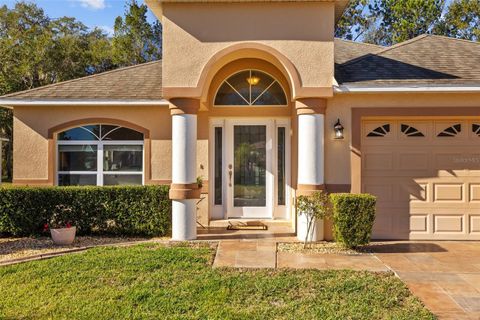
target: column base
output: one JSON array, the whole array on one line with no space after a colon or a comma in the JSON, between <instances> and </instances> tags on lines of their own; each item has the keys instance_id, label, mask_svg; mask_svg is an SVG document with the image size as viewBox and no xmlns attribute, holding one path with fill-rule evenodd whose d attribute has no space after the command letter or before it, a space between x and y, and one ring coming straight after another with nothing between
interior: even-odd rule
<instances>
[{"instance_id":1,"label":"column base","mask_svg":"<svg viewBox=\"0 0 480 320\"><path fill-rule=\"evenodd\" d=\"M308 242L324 241L324 223L323 219L314 222L309 237L307 241ZM297 215L297 240L304 242L307 234L307 220L305 215Z\"/></svg>"},{"instance_id":2,"label":"column base","mask_svg":"<svg viewBox=\"0 0 480 320\"><path fill-rule=\"evenodd\" d=\"M194 240L197 238L196 221L196 210L197 212L196 204L197 200L193 199L189 199L185 200L172 200L172 241L181 241Z\"/></svg>"}]
</instances>

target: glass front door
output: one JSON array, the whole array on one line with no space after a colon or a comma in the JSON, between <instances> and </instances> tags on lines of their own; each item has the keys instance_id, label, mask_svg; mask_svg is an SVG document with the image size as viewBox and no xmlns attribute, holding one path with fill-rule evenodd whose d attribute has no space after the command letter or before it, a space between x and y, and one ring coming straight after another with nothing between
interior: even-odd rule
<instances>
[{"instance_id":1,"label":"glass front door","mask_svg":"<svg viewBox=\"0 0 480 320\"><path fill-rule=\"evenodd\" d=\"M242 125L240 126L234 125L234 153L233 176L233 203L234 207L266 207L266 125Z\"/></svg>"},{"instance_id":2,"label":"glass front door","mask_svg":"<svg viewBox=\"0 0 480 320\"><path fill-rule=\"evenodd\" d=\"M227 128L227 153L228 187L227 191L228 203L227 213L229 217L256 218L272 218L273 189L272 158L272 127L269 121L258 121L254 123L243 123L240 121L229 121Z\"/></svg>"}]
</instances>

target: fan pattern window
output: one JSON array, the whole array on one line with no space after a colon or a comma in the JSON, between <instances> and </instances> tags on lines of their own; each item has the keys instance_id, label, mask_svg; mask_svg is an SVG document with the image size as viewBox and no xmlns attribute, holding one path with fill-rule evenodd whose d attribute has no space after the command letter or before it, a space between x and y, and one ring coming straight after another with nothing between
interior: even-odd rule
<instances>
[{"instance_id":1,"label":"fan pattern window","mask_svg":"<svg viewBox=\"0 0 480 320\"><path fill-rule=\"evenodd\" d=\"M401 125L401 132L405 134L406 136L411 137L424 137L424 134L417 129L408 125L402 124Z\"/></svg>"},{"instance_id":2,"label":"fan pattern window","mask_svg":"<svg viewBox=\"0 0 480 320\"><path fill-rule=\"evenodd\" d=\"M388 133L390 132L390 124L386 124L384 125L379 127L373 130L367 134L367 137L383 137Z\"/></svg>"},{"instance_id":3,"label":"fan pattern window","mask_svg":"<svg viewBox=\"0 0 480 320\"><path fill-rule=\"evenodd\" d=\"M456 124L452 126L445 129L436 136L438 137L454 137L459 133L461 132L461 124Z\"/></svg>"},{"instance_id":4,"label":"fan pattern window","mask_svg":"<svg viewBox=\"0 0 480 320\"><path fill-rule=\"evenodd\" d=\"M247 70L235 74L224 81L218 90L215 99L214 104L218 106L221 105L253 106L270 105L278 105L283 106L287 105L287 100L285 92L278 81L266 73L256 70Z\"/></svg>"},{"instance_id":5,"label":"fan pattern window","mask_svg":"<svg viewBox=\"0 0 480 320\"><path fill-rule=\"evenodd\" d=\"M480 136L480 124L474 124L476 123L472 124L472 132L476 134L478 136Z\"/></svg>"},{"instance_id":6,"label":"fan pattern window","mask_svg":"<svg viewBox=\"0 0 480 320\"><path fill-rule=\"evenodd\" d=\"M98 124L99 125L90 125L73 128L62 132L57 135L58 160L57 167L57 182L59 186L82 185L141 185L143 181L143 150L144 138L143 133L127 128L118 126Z\"/></svg>"}]
</instances>

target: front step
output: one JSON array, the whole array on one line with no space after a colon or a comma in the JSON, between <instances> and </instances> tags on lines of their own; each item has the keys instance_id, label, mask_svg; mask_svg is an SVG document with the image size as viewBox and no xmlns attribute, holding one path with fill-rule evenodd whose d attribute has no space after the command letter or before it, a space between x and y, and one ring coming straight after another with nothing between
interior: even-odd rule
<instances>
[{"instance_id":1,"label":"front step","mask_svg":"<svg viewBox=\"0 0 480 320\"><path fill-rule=\"evenodd\" d=\"M292 221L288 220L258 219L224 219L220 220L211 220L209 223L209 227L214 228L226 228L230 225L235 224L245 224L253 222L259 222L269 227L292 227Z\"/></svg>"}]
</instances>

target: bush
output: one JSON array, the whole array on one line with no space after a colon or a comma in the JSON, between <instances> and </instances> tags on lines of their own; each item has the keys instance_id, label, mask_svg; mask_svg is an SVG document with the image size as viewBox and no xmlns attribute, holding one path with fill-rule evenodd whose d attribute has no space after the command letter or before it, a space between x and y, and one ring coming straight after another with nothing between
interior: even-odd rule
<instances>
[{"instance_id":1,"label":"bush","mask_svg":"<svg viewBox=\"0 0 480 320\"><path fill-rule=\"evenodd\" d=\"M168 198L168 186L123 186L119 187L20 187L0 188L0 235L21 236L38 235L42 233L44 224L50 221L54 213L58 214L62 220L68 221L77 228L77 234L101 234L143 236L164 236L169 233L171 224L171 202Z\"/></svg>"},{"instance_id":2,"label":"bush","mask_svg":"<svg viewBox=\"0 0 480 320\"><path fill-rule=\"evenodd\" d=\"M334 236L336 241L348 248L354 248L358 246L369 244L375 217L375 212L376 198L368 194L355 194L339 193L330 195L330 199L333 209Z\"/></svg>"}]
</instances>

